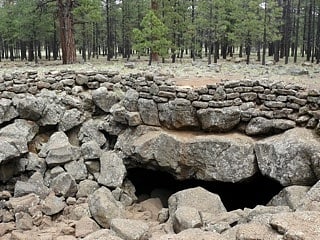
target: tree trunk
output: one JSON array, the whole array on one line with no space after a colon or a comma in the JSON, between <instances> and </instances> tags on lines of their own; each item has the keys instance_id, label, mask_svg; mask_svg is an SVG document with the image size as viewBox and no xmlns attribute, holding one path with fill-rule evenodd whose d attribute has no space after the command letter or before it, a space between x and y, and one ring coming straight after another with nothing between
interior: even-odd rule
<instances>
[{"instance_id":1,"label":"tree trunk","mask_svg":"<svg viewBox=\"0 0 320 240\"><path fill-rule=\"evenodd\" d=\"M74 1L72 0L57 0L58 6L58 15L60 27L60 39L62 54L62 58L63 64L72 64L76 62L76 51L73 24L74 26L72 11L74 7Z\"/></svg>"},{"instance_id":2,"label":"tree trunk","mask_svg":"<svg viewBox=\"0 0 320 240\"><path fill-rule=\"evenodd\" d=\"M296 23L295 41L294 58L294 63L298 62L297 61L298 50L299 38L299 29L300 31L299 27L300 23L299 25L300 19L300 8L301 0L298 0L297 10Z\"/></svg>"}]
</instances>

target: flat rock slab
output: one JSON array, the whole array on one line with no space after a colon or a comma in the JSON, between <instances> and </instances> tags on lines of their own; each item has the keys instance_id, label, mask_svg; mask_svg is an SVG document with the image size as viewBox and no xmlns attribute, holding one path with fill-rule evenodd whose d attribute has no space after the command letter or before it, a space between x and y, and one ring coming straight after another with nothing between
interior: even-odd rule
<instances>
[{"instance_id":1,"label":"flat rock slab","mask_svg":"<svg viewBox=\"0 0 320 240\"><path fill-rule=\"evenodd\" d=\"M238 134L207 134L192 132L188 132L168 131L153 127L139 126L135 130L129 129L119 136L116 148L120 149L129 157L141 164L155 164L161 168L169 169L180 179L185 179L194 178L202 180L211 181L237 182L249 178L255 174L257 170L254 151L254 141L249 137ZM133 160L130 164L134 164Z\"/></svg>"}]
</instances>

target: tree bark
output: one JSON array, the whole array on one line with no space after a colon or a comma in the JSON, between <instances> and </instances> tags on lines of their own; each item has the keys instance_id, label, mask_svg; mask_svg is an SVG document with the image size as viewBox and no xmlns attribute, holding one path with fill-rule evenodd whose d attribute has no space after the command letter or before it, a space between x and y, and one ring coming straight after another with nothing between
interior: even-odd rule
<instances>
[{"instance_id":1,"label":"tree bark","mask_svg":"<svg viewBox=\"0 0 320 240\"><path fill-rule=\"evenodd\" d=\"M74 1L72 0L57 0L58 6L58 15L60 27L60 39L62 54L62 58L63 64L72 64L76 62L76 51L74 35L74 25L72 11L74 7Z\"/></svg>"}]
</instances>

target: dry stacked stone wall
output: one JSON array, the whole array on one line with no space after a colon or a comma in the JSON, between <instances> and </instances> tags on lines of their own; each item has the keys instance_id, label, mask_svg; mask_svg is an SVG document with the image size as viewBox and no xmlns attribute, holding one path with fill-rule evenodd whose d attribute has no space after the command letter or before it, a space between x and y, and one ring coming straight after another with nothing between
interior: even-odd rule
<instances>
[{"instance_id":1,"label":"dry stacked stone wall","mask_svg":"<svg viewBox=\"0 0 320 240\"><path fill-rule=\"evenodd\" d=\"M202 129L206 131L222 132L229 131L235 128L244 132L249 135L255 135L264 134L271 130L285 130L297 126L313 128L319 131L320 107L320 90L314 89L306 89L298 85L279 82L271 82L266 79L252 80L224 81L195 88L187 86L177 86L173 78L145 73L128 74L124 75L115 71L89 71L77 72L69 70L43 72L33 71L6 73L0 77L0 95L2 99L13 99L17 94L28 93L35 95L44 89L53 90L75 96L81 99L99 89L103 89L110 92L115 91L119 96L120 106L110 109L116 121L134 126L142 124L166 127L172 129Z\"/></svg>"}]
</instances>

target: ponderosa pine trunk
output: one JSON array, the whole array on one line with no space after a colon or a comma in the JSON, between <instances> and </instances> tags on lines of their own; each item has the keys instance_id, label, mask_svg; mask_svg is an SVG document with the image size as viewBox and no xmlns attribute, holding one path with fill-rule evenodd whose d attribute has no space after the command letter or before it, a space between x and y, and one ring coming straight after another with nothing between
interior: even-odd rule
<instances>
[{"instance_id":1,"label":"ponderosa pine trunk","mask_svg":"<svg viewBox=\"0 0 320 240\"><path fill-rule=\"evenodd\" d=\"M57 0L58 6L58 13L60 33L60 39L62 54L62 58L63 64L72 64L76 62L76 51L74 35L74 25L72 11L74 7L74 1L72 0Z\"/></svg>"}]
</instances>

